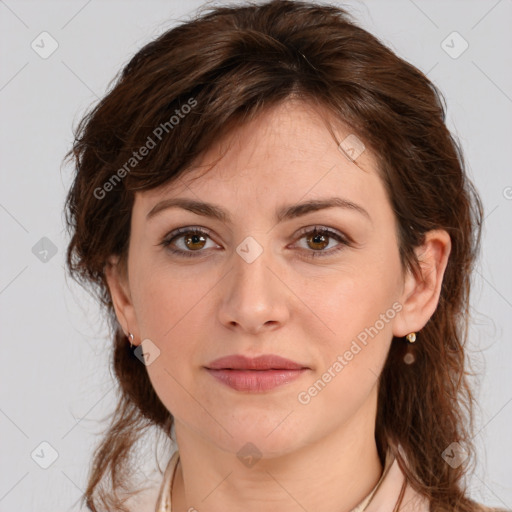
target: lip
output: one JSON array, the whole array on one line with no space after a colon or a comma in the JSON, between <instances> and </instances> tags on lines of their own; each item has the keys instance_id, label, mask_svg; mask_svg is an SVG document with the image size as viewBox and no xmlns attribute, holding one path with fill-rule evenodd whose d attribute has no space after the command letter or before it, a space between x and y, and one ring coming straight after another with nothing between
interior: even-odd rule
<instances>
[{"instance_id":1,"label":"lip","mask_svg":"<svg viewBox=\"0 0 512 512\"><path fill-rule=\"evenodd\" d=\"M305 368L295 370L277 370L273 369L265 370L244 370L222 369L215 369L205 368L210 374L221 382L238 391L255 392L261 392L268 391L292 381L300 377L303 373L309 370Z\"/></svg>"},{"instance_id":2,"label":"lip","mask_svg":"<svg viewBox=\"0 0 512 512\"><path fill-rule=\"evenodd\" d=\"M255 392L264 392L293 381L311 368L283 357L271 354L251 358L241 355L232 355L218 359L208 364L205 368L212 376L224 384L238 391Z\"/></svg>"},{"instance_id":3,"label":"lip","mask_svg":"<svg viewBox=\"0 0 512 512\"><path fill-rule=\"evenodd\" d=\"M296 370L309 369L307 366L274 354L263 355L253 358L244 356L239 354L235 354L217 359L209 363L205 368L213 370L224 370L228 369L233 370Z\"/></svg>"}]
</instances>

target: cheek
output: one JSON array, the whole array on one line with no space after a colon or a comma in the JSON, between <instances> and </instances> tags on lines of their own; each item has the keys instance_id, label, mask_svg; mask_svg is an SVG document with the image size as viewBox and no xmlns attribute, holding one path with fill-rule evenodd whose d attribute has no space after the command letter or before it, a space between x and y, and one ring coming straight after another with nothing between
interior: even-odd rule
<instances>
[{"instance_id":1,"label":"cheek","mask_svg":"<svg viewBox=\"0 0 512 512\"><path fill-rule=\"evenodd\" d=\"M208 290L215 285L215 280L206 276L198 276L192 267L180 268L169 264L165 266L157 265L141 267L145 270L140 273L134 286L136 292L133 298L139 327L142 335L149 338L153 337L161 343L166 343L172 340L181 340L183 334L188 332L190 326L194 324L193 319L198 313L204 303L204 297ZM151 261L148 256L147 261Z\"/></svg>"},{"instance_id":2,"label":"cheek","mask_svg":"<svg viewBox=\"0 0 512 512\"><path fill-rule=\"evenodd\" d=\"M334 345L341 345L366 328L372 326L392 305L397 295L396 286L386 280L385 273L365 268L340 272L317 279L305 281L300 289L295 288L297 294L315 318L315 325L324 327L323 331L335 340Z\"/></svg>"},{"instance_id":3,"label":"cheek","mask_svg":"<svg viewBox=\"0 0 512 512\"><path fill-rule=\"evenodd\" d=\"M173 269L152 268L139 277L134 287L136 291L133 297L140 333L143 339L150 339L158 349L158 356L147 368L148 375L157 395L168 410L178 412L190 405L190 395L187 391L192 390L194 364L199 364L195 341L204 338L205 327L203 319L212 317L205 310L208 304L205 295L215 284L217 280L210 282L202 278L192 278L189 271L187 276L181 275Z\"/></svg>"},{"instance_id":4,"label":"cheek","mask_svg":"<svg viewBox=\"0 0 512 512\"><path fill-rule=\"evenodd\" d=\"M316 340L320 364L315 377L329 371L337 377L326 375L324 380L334 383L329 385L330 389L338 388L340 396L349 393L354 394L349 388L355 384L371 387L382 370L391 343L393 321L400 306L396 301L398 294L397 282L393 277L393 263L388 265L382 261L372 265L367 265L361 260L361 267L346 268L324 280L315 280L313 286L303 285L302 292L306 303L313 316L307 315L309 320L313 317L313 322L304 320L303 329L307 330L309 338ZM342 362L337 357L341 356Z\"/></svg>"},{"instance_id":5,"label":"cheek","mask_svg":"<svg viewBox=\"0 0 512 512\"><path fill-rule=\"evenodd\" d=\"M179 314L175 316L166 308L150 312L147 317L148 327L146 331L158 333L147 337L154 340L158 350L158 357L146 368L154 390L164 405L171 413L179 416L186 415L188 410L195 405L190 394L194 392L194 374L197 370L194 365L197 357L195 350L198 349L193 341L201 338L201 334L188 317L183 318L186 312L179 310Z\"/></svg>"},{"instance_id":6,"label":"cheek","mask_svg":"<svg viewBox=\"0 0 512 512\"><path fill-rule=\"evenodd\" d=\"M321 416L327 425L348 421L366 401L376 386L386 360L392 338L391 331L391 321L396 311L391 307L382 309L366 303L365 307L355 305L352 310L353 302L341 302L338 311L338 318L343 319L336 327L336 335L329 336L329 340L318 352L320 363L311 377L299 391L297 398L298 407L303 408L312 416ZM381 320L381 311L388 322Z\"/></svg>"}]
</instances>

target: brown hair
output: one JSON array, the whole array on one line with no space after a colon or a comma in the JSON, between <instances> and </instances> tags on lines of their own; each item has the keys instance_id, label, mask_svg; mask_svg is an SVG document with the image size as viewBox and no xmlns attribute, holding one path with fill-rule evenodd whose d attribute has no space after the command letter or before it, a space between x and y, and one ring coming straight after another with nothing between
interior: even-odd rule
<instances>
[{"instance_id":1,"label":"brown hair","mask_svg":"<svg viewBox=\"0 0 512 512\"><path fill-rule=\"evenodd\" d=\"M430 229L446 229L453 245L442 285L438 307L419 335L414 364L403 364L407 345L403 339L394 339L379 383L379 396L375 435L381 461L389 446L413 487L431 500L431 511L479 511L478 505L467 497L462 481L475 450L472 444L474 399L469 384L465 350L469 315L470 276L479 251L483 209L477 192L466 175L461 150L445 125L444 97L420 70L403 60L372 35L355 24L344 8L296 1L276 0L268 2L216 7L168 31L142 48L128 63L107 95L79 122L72 150L65 157L74 157L76 175L66 201L66 220L71 236L67 254L68 270L76 280L92 285L111 323L114 345L112 362L119 387L119 401L106 435L97 447L84 499L90 510L121 509L116 489L130 489L129 457L142 433L152 425L170 439L173 418L154 392L144 365L134 355L116 317L103 270L110 255L119 255L125 270L134 192L151 189L175 180L227 130L255 118L259 113L293 97L322 107L355 133L376 156L381 177L396 216L401 264L421 276L414 250ZM440 456L452 442L460 442L471 457L455 469ZM132 161L134 149L159 141L143 158ZM105 477L110 476L110 488L96 493ZM401 444L405 458L396 448Z\"/></svg>"}]
</instances>

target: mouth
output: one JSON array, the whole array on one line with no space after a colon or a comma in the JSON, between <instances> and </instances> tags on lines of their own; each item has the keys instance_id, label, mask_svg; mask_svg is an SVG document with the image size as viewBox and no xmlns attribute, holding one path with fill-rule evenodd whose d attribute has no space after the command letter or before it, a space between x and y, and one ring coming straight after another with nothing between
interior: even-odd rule
<instances>
[{"instance_id":1,"label":"mouth","mask_svg":"<svg viewBox=\"0 0 512 512\"><path fill-rule=\"evenodd\" d=\"M222 383L238 391L253 392L261 392L268 391L293 381L311 369L305 365L283 357L272 354L268 355L263 355L253 358L236 354L218 359L208 364L205 368L212 376Z\"/></svg>"},{"instance_id":2,"label":"mouth","mask_svg":"<svg viewBox=\"0 0 512 512\"><path fill-rule=\"evenodd\" d=\"M250 370L228 369L215 369L205 368L215 379L237 391L252 392L263 392L268 391L293 381L309 370L305 368L291 370L283 369Z\"/></svg>"}]
</instances>

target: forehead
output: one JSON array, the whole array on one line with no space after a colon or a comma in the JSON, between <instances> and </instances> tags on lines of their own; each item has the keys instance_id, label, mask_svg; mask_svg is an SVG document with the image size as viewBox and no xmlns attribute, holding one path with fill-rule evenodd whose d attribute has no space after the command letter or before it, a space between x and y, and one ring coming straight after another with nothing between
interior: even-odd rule
<instances>
[{"instance_id":1,"label":"forehead","mask_svg":"<svg viewBox=\"0 0 512 512\"><path fill-rule=\"evenodd\" d=\"M136 206L147 213L161 198L178 197L189 197L197 200L215 197L217 204L236 200L244 202L251 201L277 200L284 194L291 200L310 199L320 196L340 194L344 196L349 195L355 200L376 199L376 194L384 192L378 176L376 159L357 137L341 123L332 123L332 116L325 110L301 101L289 100L261 113L255 119L233 128L219 139L206 151L202 153L178 179L151 190L136 193ZM329 121L343 149L355 148L355 161L351 160L336 143L325 124Z\"/></svg>"}]
</instances>

